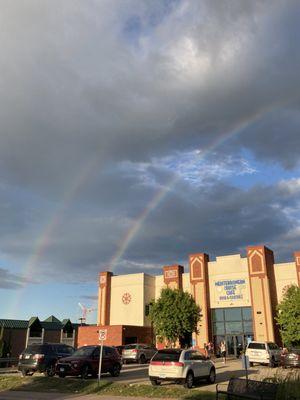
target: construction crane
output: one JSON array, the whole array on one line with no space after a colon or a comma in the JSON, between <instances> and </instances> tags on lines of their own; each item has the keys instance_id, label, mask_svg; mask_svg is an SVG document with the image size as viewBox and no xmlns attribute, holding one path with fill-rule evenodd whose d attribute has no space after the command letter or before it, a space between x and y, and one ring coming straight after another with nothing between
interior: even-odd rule
<instances>
[{"instance_id":1,"label":"construction crane","mask_svg":"<svg viewBox=\"0 0 300 400\"><path fill-rule=\"evenodd\" d=\"M82 311L82 314L80 318L79 319L79 320L81 324L86 323L87 319L87 314L92 312L96 310L96 308L87 308L86 306L79 302L78 304Z\"/></svg>"}]
</instances>

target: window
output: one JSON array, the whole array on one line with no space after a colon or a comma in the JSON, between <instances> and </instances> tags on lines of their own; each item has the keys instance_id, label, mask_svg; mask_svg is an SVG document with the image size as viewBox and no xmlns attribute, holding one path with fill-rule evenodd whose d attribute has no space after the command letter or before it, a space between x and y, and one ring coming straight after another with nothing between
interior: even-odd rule
<instances>
[{"instance_id":1,"label":"window","mask_svg":"<svg viewBox=\"0 0 300 400\"><path fill-rule=\"evenodd\" d=\"M107 356L108 357L113 355L113 349L109 347L105 347L104 346L103 351L104 356Z\"/></svg>"},{"instance_id":2,"label":"window","mask_svg":"<svg viewBox=\"0 0 300 400\"><path fill-rule=\"evenodd\" d=\"M161 350L157 352L154 356L152 360L155 361L163 361L178 362L181 354L181 350L175 351L177 350L171 350L165 349L167 350Z\"/></svg>"},{"instance_id":3,"label":"window","mask_svg":"<svg viewBox=\"0 0 300 400\"><path fill-rule=\"evenodd\" d=\"M265 347L265 343L259 343L251 342L250 344L249 342L248 348L251 349L263 350L267 349Z\"/></svg>"},{"instance_id":4,"label":"window","mask_svg":"<svg viewBox=\"0 0 300 400\"><path fill-rule=\"evenodd\" d=\"M74 352L74 356L91 356L93 353L95 349L95 347L91 346L83 346ZM98 350L99 352L99 347Z\"/></svg>"},{"instance_id":5,"label":"window","mask_svg":"<svg viewBox=\"0 0 300 400\"><path fill-rule=\"evenodd\" d=\"M63 349L63 351L67 354L72 354L74 353L74 349L70 346L65 345Z\"/></svg>"},{"instance_id":6,"label":"window","mask_svg":"<svg viewBox=\"0 0 300 400\"><path fill-rule=\"evenodd\" d=\"M242 311L243 320L248 320L246 321L252 320L252 311L250 307L244 307L243 306Z\"/></svg>"},{"instance_id":7,"label":"window","mask_svg":"<svg viewBox=\"0 0 300 400\"><path fill-rule=\"evenodd\" d=\"M206 359L203 354L197 351L195 352L194 353L192 359L196 361L199 360L197 361L202 360L200 361L206 360Z\"/></svg>"},{"instance_id":8,"label":"window","mask_svg":"<svg viewBox=\"0 0 300 400\"><path fill-rule=\"evenodd\" d=\"M252 322L248 321L244 322L246 321L243 322L244 328L244 332L247 334L252 334L253 330Z\"/></svg>"},{"instance_id":9,"label":"window","mask_svg":"<svg viewBox=\"0 0 300 400\"><path fill-rule=\"evenodd\" d=\"M98 348L96 348L93 353L93 357L99 357L100 355L100 349ZM104 348L103 349L104 351Z\"/></svg>"},{"instance_id":10,"label":"window","mask_svg":"<svg viewBox=\"0 0 300 400\"><path fill-rule=\"evenodd\" d=\"M277 350L280 348L274 343L270 343L269 341L268 346L270 350Z\"/></svg>"},{"instance_id":11,"label":"window","mask_svg":"<svg viewBox=\"0 0 300 400\"><path fill-rule=\"evenodd\" d=\"M214 336L221 335L237 335L242 334L251 335L253 334L252 317L252 311L251 307L235 307L231 308L212 309L212 321L213 334Z\"/></svg>"},{"instance_id":12,"label":"window","mask_svg":"<svg viewBox=\"0 0 300 400\"><path fill-rule=\"evenodd\" d=\"M127 345L123 348L126 350L130 350L134 349L139 348L136 344L129 344L131 345Z\"/></svg>"},{"instance_id":13,"label":"window","mask_svg":"<svg viewBox=\"0 0 300 400\"><path fill-rule=\"evenodd\" d=\"M225 334L225 327L223 322L217 322L213 323L213 331L214 335L221 335Z\"/></svg>"},{"instance_id":14,"label":"window","mask_svg":"<svg viewBox=\"0 0 300 400\"><path fill-rule=\"evenodd\" d=\"M243 333L243 329L242 322L226 322L225 325L225 329L227 334L238 334Z\"/></svg>"},{"instance_id":15,"label":"window","mask_svg":"<svg viewBox=\"0 0 300 400\"><path fill-rule=\"evenodd\" d=\"M224 310L222 309L213 309L212 312L212 320L216 322L220 321L224 321Z\"/></svg>"},{"instance_id":16,"label":"window","mask_svg":"<svg viewBox=\"0 0 300 400\"><path fill-rule=\"evenodd\" d=\"M147 304L145 306L145 316L149 316L150 306L151 305Z\"/></svg>"},{"instance_id":17,"label":"window","mask_svg":"<svg viewBox=\"0 0 300 400\"><path fill-rule=\"evenodd\" d=\"M225 321L241 321L242 319L241 312L241 308L228 308L226 309L225 310Z\"/></svg>"},{"instance_id":18,"label":"window","mask_svg":"<svg viewBox=\"0 0 300 400\"><path fill-rule=\"evenodd\" d=\"M191 360L192 352L189 351L185 353L184 359L187 360Z\"/></svg>"}]
</instances>

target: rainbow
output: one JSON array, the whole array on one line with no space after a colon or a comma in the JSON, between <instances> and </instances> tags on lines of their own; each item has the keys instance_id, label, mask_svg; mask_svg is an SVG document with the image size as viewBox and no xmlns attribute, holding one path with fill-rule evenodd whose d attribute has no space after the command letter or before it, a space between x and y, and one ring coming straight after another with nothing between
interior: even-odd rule
<instances>
[{"instance_id":1,"label":"rainbow","mask_svg":"<svg viewBox=\"0 0 300 400\"><path fill-rule=\"evenodd\" d=\"M33 252L27 261L23 269L23 275L28 284L34 275L34 271L38 264L42 256L49 245L56 229L59 225L62 219L64 211L66 210L73 199L79 191L92 171L98 163L97 157L89 161L85 167L81 169L79 174L73 181L68 190L65 192L61 202L61 206L53 214L51 219L46 225L37 239L35 243ZM129 246L140 230L145 221L151 212L156 208L174 186L179 179L179 176L174 175L167 184L158 190L142 212L135 220L121 240L117 249L108 263L107 269L113 272ZM236 135L242 130L256 121L264 114L269 111L271 107L254 114L251 118L242 121L231 130L219 136L207 147L195 157L203 159L212 151L229 139ZM18 296L16 296L11 308L16 309L21 300L26 284L23 289L19 290Z\"/></svg>"},{"instance_id":2,"label":"rainbow","mask_svg":"<svg viewBox=\"0 0 300 400\"><path fill-rule=\"evenodd\" d=\"M126 233L122 239L116 251L108 264L108 270L112 272L116 269L115 268L130 245L132 241L136 236L145 221L151 212L158 207L160 203L173 188L180 177L175 175L174 175L166 185L158 190L142 212L134 222L131 227ZM266 110L265 110L255 114L249 119L241 121L235 128L217 137L211 144L198 154L195 157L195 158L204 160L207 155L228 140L250 125L258 120L262 115L266 113Z\"/></svg>"}]
</instances>

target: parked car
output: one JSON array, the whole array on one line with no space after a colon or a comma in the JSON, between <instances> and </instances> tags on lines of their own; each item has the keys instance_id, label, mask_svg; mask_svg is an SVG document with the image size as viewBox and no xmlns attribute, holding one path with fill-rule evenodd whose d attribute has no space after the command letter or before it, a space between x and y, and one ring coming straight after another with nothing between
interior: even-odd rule
<instances>
[{"instance_id":1,"label":"parked car","mask_svg":"<svg viewBox=\"0 0 300 400\"><path fill-rule=\"evenodd\" d=\"M56 371L59 377L63 378L66 376L80 376L84 379L86 379L90 376L97 377L99 366L100 346L94 346L82 346L69 357L61 358L57 364ZM119 376L122 365L121 358L116 348L107 346L103 346L102 363L101 372L105 373L109 372L114 377Z\"/></svg>"},{"instance_id":2,"label":"parked car","mask_svg":"<svg viewBox=\"0 0 300 400\"><path fill-rule=\"evenodd\" d=\"M154 347L149 345L143 344L130 344L125 346L122 352L122 354L123 364L131 361L133 362L137 362L140 364L144 364L148 361L150 361L150 360L157 351L158 350Z\"/></svg>"},{"instance_id":3,"label":"parked car","mask_svg":"<svg viewBox=\"0 0 300 400\"><path fill-rule=\"evenodd\" d=\"M291 348L281 354L281 365L284 367L282 368L293 367L300 367L300 349L298 348Z\"/></svg>"},{"instance_id":4,"label":"parked car","mask_svg":"<svg viewBox=\"0 0 300 400\"><path fill-rule=\"evenodd\" d=\"M124 345L120 345L118 346L114 346L117 350L120 355L121 356L122 356L122 352L125 346Z\"/></svg>"},{"instance_id":5,"label":"parked car","mask_svg":"<svg viewBox=\"0 0 300 400\"><path fill-rule=\"evenodd\" d=\"M160 385L162 381L174 381L177 383L182 383L187 388L191 388L197 380L206 379L208 383L213 384L216 378L216 369L214 363L199 351L195 350L171 349L166 349L162 350L159 350L150 361L149 372L149 378L153 386L154 385Z\"/></svg>"},{"instance_id":6,"label":"parked car","mask_svg":"<svg viewBox=\"0 0 300 400\"><path fill-rule=\"evenodd\" d=\"M31 375L35 372L41 372L48 376L54 376L57 361L62 357L69 356L74 352L74 348L70 346L64 344L54 343L46 343L42 344L34 344L30 345L21 353L19 357L18 370L21 371L23 376L27 375Z\"/></svg>"},{"instance_id":7,"label":"parked car","mask_svg":"<svg viewBox=\"0 0 300 400\"><path fill-rule=\"evenodd\" d=\"M248 344L245 355L249 357L250 366L253 366L254 363L264 364L268 365L272 367L279 364L281 359L281 351L280 347L276 344L272 342L263 342L253 341Z\"/></svg>"}]
</instances>

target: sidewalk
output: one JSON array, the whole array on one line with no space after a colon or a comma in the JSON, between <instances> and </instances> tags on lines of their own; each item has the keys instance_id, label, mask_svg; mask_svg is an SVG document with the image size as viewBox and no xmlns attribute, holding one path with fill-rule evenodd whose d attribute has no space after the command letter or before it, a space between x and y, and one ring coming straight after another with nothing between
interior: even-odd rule
<instances>
[{"instance_id":1,"label":"sidewalk","mask_svg":"<svg viewBox=\"0 0 300 400\"><path fill-rule=\"evenodd\" d=\"M56 393L44 393L21 391L8 391L6 392L0 392L0 400L73 400L71 399L78 400L123 400L121 399L128 400L146 400L150 398L136 397L109 396L93 395L80 395ZM152 398L151 400L162 400L160 399ZM168 400L172 400L169 397Z\"/></svg>"}]
</instances>

